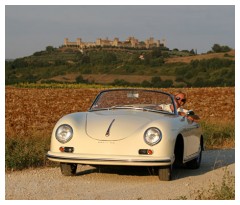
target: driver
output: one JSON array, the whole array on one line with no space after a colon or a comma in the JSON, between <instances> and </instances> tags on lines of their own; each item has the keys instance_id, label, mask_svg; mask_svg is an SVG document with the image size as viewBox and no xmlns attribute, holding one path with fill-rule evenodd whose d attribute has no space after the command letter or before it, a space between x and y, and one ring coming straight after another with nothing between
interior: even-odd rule
<instances>
[{"instance_id":1,"label":"driver","mask_svg":"<svg viewBox=\"0 0 240 205\"><path fill-rule=\"evenodd\" d=\"M176 94L175 94L174 98L177 110L179 115L184 116L185 116L190 120L196 122L198 122L200 119L198 115L192 114L191 115L190 110L184 109L182 106L186 103L187 99L186 98L186 94L180 91ZM173 112L174 110L174 108L172 104L163 104L159 105L160 109L170 112ZM190 116L189 114L190 112Z\"/></svg>"}]
</instances>

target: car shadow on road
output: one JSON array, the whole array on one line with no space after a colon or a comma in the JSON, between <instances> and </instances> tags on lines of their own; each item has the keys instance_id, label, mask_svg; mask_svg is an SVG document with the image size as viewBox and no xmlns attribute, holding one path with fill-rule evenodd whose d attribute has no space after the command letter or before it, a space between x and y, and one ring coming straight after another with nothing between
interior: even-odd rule
<instances>
[{"instance_id":1,"label":"car shadow on road","mask_svg":"<svg viewBox=\"0 0 240 205\"><path fill-rule=\"evenodd\" d=\"M173 171L173 179L171 180L176 180L182 178L193 176L201 175L216 169L222 168L235 163L235 149L227 149L223 150L211 150L203 151L201 165L199 169L189 169L184 167L180 168L174 168ZM79 176L93 173L116 174L120 175L141 176L148 176L157 175L156 171L155 170L149 167L141 167L121 166L89 166L86 170L81 170L75 175Z\"/></svg>"},{"instance_id":2,"label":"car shadow on road","mask_svg":"<svg viewBox=\"0 0 240 205\"><path fill-rule=\"evenodd\" d=\"M182 178L190 176L194 176L201 175L208 172L221 168L223 168L235 163L235 149L225 149L223 150L211 150L203 151L202 160L201 165L199 169L195 169L179 168L175 169L173 173L173 178L176 179Z\"/></svg>"},{"instance_id":3,"label":"car shadow on road","mask_svg":"<svg viewBox=\"0 0 240 205\"><path fill-rule=\"evenodd\" d=\"M146 176L155 175L153 169L149 167L131 166L119 166L102 165L98 166L90 166L85 170L78 170L80 171L76 173L76 176L78 176L95 173L114 174L120 175L139 176Z\"/></svg>"}]
</instances>

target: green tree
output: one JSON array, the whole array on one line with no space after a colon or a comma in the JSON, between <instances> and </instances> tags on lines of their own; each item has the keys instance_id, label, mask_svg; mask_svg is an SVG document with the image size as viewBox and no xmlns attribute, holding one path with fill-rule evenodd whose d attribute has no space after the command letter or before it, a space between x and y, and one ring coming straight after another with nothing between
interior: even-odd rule
<instances>
[{"instance_id":1,"label":"green tree","mask_svg":"<svg viewBox=\"0 0 240 205\"><path fill-rule=\"evenodd\" d=\"M192 48L189 53L193 55L195 55L196 54L194 50Z\"/></svg>"},{"instance_id":2,"label":"green tree","mask_svg":"<svg viewBox=\"0 0 240 205\"><path fill-rule=\"evenodd\" d=\"M47 46L46 49L47 52L53 52L55 50L53 46Z\"/></svg>"},{"instance_id":3,"label":"green tree","mask_svg":"<svg viewBox=\"0 0 240 205\"><path fill-rule=\"evenodd\" d=\"M102 62L104 64L109 64L113 63L117 61L117 58L115 54L113 53L103 53Z\"/></svg>"},{"instance_id":4,"label":"green tree","mask_svg":"<svg viewBox=\"0 0 240 205\"><path fill-rule=\"evenodd\" d=\"M151 82L152 86L155 87L161 87L161 85L162 79L158 76L154 76L156 77L152 77Z\"/></svg>"},{"instance_id":5,"label":"green tree","mask_svg":"<svg viewBox=\"0 0 240 205\"><path fill-rule=\"evenodd\" d=\"M84 79L80 74L79 76L77 76L75 80L76 80L76 83L87 83L89 81L85 80Z\"/></svg>"},{"instance_id":6,"label":"green tree","mask_svg":"<svg viewBox=\"0 0 240 205\"><path fill-rule=\"evenodd\" d=\"M212 48L213 52L219 53L220 52L227 52L231 50L231 48L227 46L222 46L218 44L214 44Z\"/></svg>"},{"instance_id":7,"label":"green tree","mask_svg":"<svg viewBox=\"0 0 240 205\"><path fill-rule=\"evenodd\" d=\"M83 55L82 60L82 64L89 64L90 62L90 57L87 55Z\"/></svg>"},{"instance_id":8,"label":"green tree","mask_svg":"<svg viewBox=\"0 0 240 205\"><path fill-rule=\"evenodd\" d=\"M231 48L227 46L222 46L222 52L227 52L231 50Z\"/></svg>"},{"instance_id":9,"label":"green tree","mask_svg":"<svg viewBox=\"0 0 240 205\"><path fill-rule=\"evenodd\" d=\"M221 52L221 46L218 44L214 44L212 48L213 52L217 52L215 53Z\"/></svg>"},{"instance_id":10,"label":"green tree","mask_svg":"<svg viewBox=\"0 0 240 205\"><path fill-rule=\"evenodd\" d=\"M151 54L153 58L158 58L162 56L162 52L160 48L153 48L152 52L151 53Z\"/></svg>"}]
</instances>

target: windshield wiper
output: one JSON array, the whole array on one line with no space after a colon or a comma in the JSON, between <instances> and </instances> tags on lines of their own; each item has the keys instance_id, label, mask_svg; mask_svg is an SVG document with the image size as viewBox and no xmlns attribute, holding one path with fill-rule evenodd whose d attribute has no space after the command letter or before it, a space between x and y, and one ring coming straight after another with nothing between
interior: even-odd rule
<instances>
[{"instance_id":1,"label":"windshield wiper","mask_svg":"<svg viewBox=\"0 0 240 205\"><path fill-rule=\"evenodd\" d=\"M131 109L135 107L132 105L114 105L116 106L112 106L106 109L112 110L113 109Z\"/></svg>"},{"instance_id":2,"label":"windshield wiper","mask_svg":"<svg viewBox=\"0 0 240 205\"><path fill-rule=\"evenodd\" d=\"M167 114L173 114L168 111L160 109L156 109L157 106L146 106L142 108L144 111L157 112Z\"/></svg>"},{"instance_id":3,"label":"windshield wiper","mask_svg":"<svg viewBox=\"0 0 240 205\"><path fill-rule=\"evenodd\" d=\"M90 112L95 111L108 110L108 108L95 108L88 110Z\"/></svg>"}]
</instances>

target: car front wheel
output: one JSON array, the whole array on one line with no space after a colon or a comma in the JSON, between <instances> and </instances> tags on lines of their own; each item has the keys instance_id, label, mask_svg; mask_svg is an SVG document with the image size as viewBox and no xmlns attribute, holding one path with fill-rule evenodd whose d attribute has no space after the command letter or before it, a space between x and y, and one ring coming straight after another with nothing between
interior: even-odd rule
<instances>
[{"instance_id":1,"label":"car front wheel","mask_svg":"<svg viewBox=\"0 0 240 205\"><path fill-rule=\"evenodd\" d=\"M158 175L160 180L163 181L170 181L172 178L172 166L170 165L171 166L161 167L158 169Z\"/></svg>"},{"instance_id":2,"label":"car front wheel","mask_svg":"<svg viewBox=\"0 0 240 205\"><path fill-rule=\"evenodd\" d=\"M61 173L65 176L74 176L76 173L77 168L77 164L69 163L60 163L60 165Z\"/></svg>"}]
</instances>

